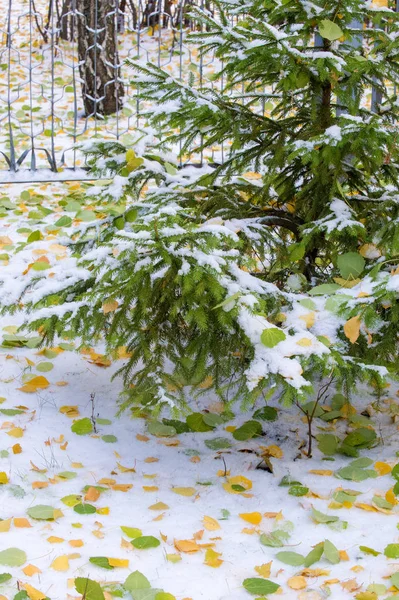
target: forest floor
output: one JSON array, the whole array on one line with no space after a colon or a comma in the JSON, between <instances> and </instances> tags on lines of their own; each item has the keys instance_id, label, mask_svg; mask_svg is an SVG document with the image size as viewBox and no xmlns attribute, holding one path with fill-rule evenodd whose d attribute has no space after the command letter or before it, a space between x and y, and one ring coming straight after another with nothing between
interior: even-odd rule
<instances>
[{"instance_id":1,"label":"forest floor","mask_svg":"<svg viewBox=\"0 0 399 600\"><path fill-rule=\"evenodd\" d=\"M392 489L397 481L390 471L397 461L399 433L395 422L399 399L393 386L378 403L370 391L360 389L349 412L347 404L335 420L314 419L314 435L330 433L342 438L357 425L374 428L380 442L375 448L360 451L361 461L338 454L322 454L315 439L313 459L305 458L306 426L298 409L277 407L277 420L261 420L263 435L241 441L234 438L234 429L252 417L253 410L221 422L222 407L210 396L193 409L199 412L209 411L203 432L177 434L143 419L117 415L121 381L111 379L125 353L122 347L117 358L104 357L98 347L75 353L70 340L61 340L55 348L37 348L37 335L20 336L16 329L23 320L23 313L0 319L0 598L13 599L18 589L25 590L30 600L80 598L74 578L90 578L102 584L107 599L117 596L130 574L129 583L133 600L244 600L251 597L307 600L334 599L381 600L399 598L399 550L398 507ZM81 183L2 186L0 197L0 268L11 294L13 276L30 278L32 271L48 270L57 261L69 259L62 243L68 240L74 226L101 218L102 206L80 205ZM313 565L307 555L316 545ZM6 284L0 292L3 301L8 292ZM331 410L331 402L325 401L325 411Z\"/></svg>"}]
</instances>

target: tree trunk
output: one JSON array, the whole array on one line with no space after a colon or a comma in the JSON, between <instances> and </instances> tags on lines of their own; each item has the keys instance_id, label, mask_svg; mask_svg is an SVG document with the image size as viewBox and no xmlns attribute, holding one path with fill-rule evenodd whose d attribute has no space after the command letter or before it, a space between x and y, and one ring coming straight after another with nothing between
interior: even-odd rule
<instances>
[{"instance_id":1,"label":"tree trunk","mask_svg":"<svg viewBox=\"0 0 399 600\"><path fill-rule=\"evenodd\" d=\"M75 0L77 12L77 35L80 75L82 82L83 99L86 116L105 115L113 114L122 108L122 99L124 95L124 88L120 76L120 70L116 34L115 12L117 2L113 0Z\"/></svg>"},{"instance_id":2,"label":"tree trunk","mask_svg":"<svg viewBox=\"0 0 399 600\"><path fill-rule=\"evenodd\" d=\"M64 0L62 6L61 13L59 19L60 38L65 41L74 41L74 27L72 11L72 0ZM57 5L58 8L58 2Z\"/></svg>"}]
</instances>

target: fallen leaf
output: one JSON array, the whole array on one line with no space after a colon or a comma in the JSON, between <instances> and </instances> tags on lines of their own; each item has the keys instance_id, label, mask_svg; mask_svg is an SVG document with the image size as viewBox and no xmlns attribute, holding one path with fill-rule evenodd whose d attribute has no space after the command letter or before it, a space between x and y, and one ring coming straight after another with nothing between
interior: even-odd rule
<instances>
[{"instance_id":1,"label":"fallen leaf","mask_svg":"<svg viewBox=\"0 0 399 600\"><path fill-rule=\"evenodd\" d=\"M28 519L24 518L14 518L13 521L15 527L20 528L28 528L32 527L32 526Z\"/></svg>"},{"instance_id":2,"label":"fallen leaf","mask_svg":"<svg viewBox=\"0 0 399 600\"><path fill-rule=\"evenodd\" d=\"M262 519L262 514L258 512L253 512L251 513L241 513L239 514L240 518L254 525L259 525Z\"/></svg>"},{"instance_id":3,"label":"fallen leaf","mask_svg":"<svg viewBox=\"0 0 399 600\"><path fill-rule=\"evenodd\" d=\"M211 531L216 531L216 530L220 529L220 525L217 520L213 518L208 516L204 516L203 520L203 524L206 530Z\"/></svg>"},{"instance_id":4,"label":"fallen leaf","mask_svg":"<svg viewBox=\"0 0 399 600\"><path fill-rule=\"evenodd\" d=\"M34 575L42 572L39 568L31 564L30 564L25 567L22 570L26 576L32 577Z\"/></svg>"},{"instance_id":5,"label":"fallen leaf","mask_svg":"<svg viewBox=\"0 0 399 600\"><path fill-rule=\"evenodd\" d=\"M270 562L262 564L262 565L254 567L255 571L262 577L266 578L270 577L271 571L272 561L270 561Z\"/></svg>"},{"instance_id":6,"label":"fallen leaf","mask_svg":"<svg viewBox=\"0 0 399 600\"><path fill-rule=\"evenodd\" d=\"M47 595L38 590L32 586L26 583L23 583L21 587L26 591L28 596L30 600L45 600L47 597Z\"/></svg>"},{"instance_id":7,"label":"fallen leaf","mask_svg":"<svg viewBox=\"0 0 399 600\"><path fill-rule=\"evenodd\" d=\"M361 317L358 315L353 317L346 322L344 326L344 331L345 335L353 345L356 342L360 334Z\"/></svg>"},{"instance_id":8,"label":"fallen leaf","mask_svg":"<svg viewBox=\"0 0 399 600\"><path fill-rule=\"evenodd\" d=\"M189 497L193 496L196 493L196 489L192 487L172 487L172 491L177 494L182 496Z\"/></svg>"},{"instance_id":9,"label":"fallen leaf","mask_svg":"<svg viewBox=\"0 0 399 600\"><path fill-rule=\"evenodd\" d=\"M210 548L206 550L204 562L207 566L214 568L218 568L222 565L224 561L220 559L221 553L219 553Z\"/></svg>"},{"instance_id":10,"label":"fallen leaf","mask_svg":"<svg viewBox=\"0 0 399 600\"><path fill-rule=\"evenodd\" d=\"M108 563L109 561L110 566L114 567L123 568L128 568L129 566L129 561L128 559L108 558Z\"/></svg>"},{"instance_id":11,"label":"fallen leaf","mask_svg":"<svg viewBox=\"0 0 399 600\"><path fill-rule=\"evenodd\" d=\"M188 553L192 553L197 552L201 549L200 548L197 544L197 543L191 540L174 540L174 544L176 549L181 552Z\"/></svg>"},{"instance_id":12,"label":"fallen leaf","mask_svg":"<svg viewBox=\"0 0 399 600\"><path fill-rule=\"evenodd\" d=\"M51 568L52 568L57 571L67 571L69 568L69 558L67 555L63 555L58 557L51 563Z\"/></svg>"},{"instance_id":13,"label":"fallen leaf","mask_svg":"<svg viewBox=\"0 0 399 600\"><path fill-rule=\"evenodd\" d=\"M300 575L298 576L294 576L288 579L287 584L291 589L296 590L301 590L306 588L308 584L305 577Z\"/></svg>"}]
</instances>

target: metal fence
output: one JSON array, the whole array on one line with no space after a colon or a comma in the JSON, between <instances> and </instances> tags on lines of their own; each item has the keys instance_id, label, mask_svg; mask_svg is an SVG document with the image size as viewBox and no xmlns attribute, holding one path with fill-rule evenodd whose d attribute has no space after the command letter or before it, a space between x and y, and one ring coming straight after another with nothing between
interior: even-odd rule
<instances>
[{"instance_id":1,"label":"metal fence","mask_svg":"<svg viewBox=\"0 0 399 600\"><path fill-rule=\"evenodd\" d=\"M209 68L213 58L205 59L199 57L196 51L185 44L185 36L191 25L187 16L190 0L140 0L0 0L0 181L27 181L49 177L53 179L79 179L85 177L83 160L76 146L78 142L97 137L128 141L140 122L141 105L134 90L129 85L129 69L123 64L127 57L147 60L165 68L182 78L194 72L199 78L205 65Z\"/></svg>"}]
</instances>

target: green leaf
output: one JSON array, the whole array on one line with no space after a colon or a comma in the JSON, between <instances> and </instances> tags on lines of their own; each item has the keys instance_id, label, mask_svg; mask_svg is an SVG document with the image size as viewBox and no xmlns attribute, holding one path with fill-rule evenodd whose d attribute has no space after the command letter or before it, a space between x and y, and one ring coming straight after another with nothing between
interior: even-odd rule
<instances>
[{"instance_id":1,"label":"green leaf","mask_svg":"<svg viewBox=\"0 0 399 600\"><path fill-rule=\"evenodd\" d=\"M43 362L39 362L36 366L36 370L40 372L47 372L51 371L54 367L53 363L44 361Z\"/></svg>"},{"instance_id":2,"label":"green leaf","mask_svg":"<svg viewBox=\"0 0 399 600\"><path fill-rule=\"evenodd\" d=\"M130 574L125 581L123 585L125 589L131 592L137 590L146 589L150 589L151 585L148 579L140 572L136 570L136 571Z\"/></svg>"},{"instance_id":3,"label":"green leaf","mask_svg":"<svg viewBox=\"0 0 399 600\"><path fill-rule=\"evenodd\" d=\"M344 439L342 443L348 446L359 448L369 447L377 438L376 432L372 429L366 428L363 427L355 430L348 434Z\"/></svg>"},{"instance_id":4,"label":"green leaf","mask_svg":"<svg viewBox=\"0 0 399 600\"><path fill-rule=\"evenodd\" d=\"M327 560L333 564L338 564L340 561L340 555L338 549L329 540L325 540L324 545L324 555Z\"/></svg>"},{"instance_id":5,"label":"green leaf","mask_svg":"<svg viewBox=\"0 0 399 600\"><path fill-rule=\"evenodd\" d=\"M112 570L115 568L109 564L109 559L106 557L90 557L89 559L90 563L94 564L94 565L105 569Z\"/></svg>"},{"instance_id":6,"label":"green leaf","mask_svg":"<svg viewBox=\"0 0 399 600\"><path fill-rule=\"evenodd\" d=\"M147 429L149 433L158 437L172 437L176 435L176 430L174 427L167 425L157 421L151 421L148 425Z\"/></svg>"},{"instance_id":7,"label":"green leaf","mask_svg":"<svg viewBox=\"0 0 399 600\"><path fill-rule=\"evenodd\" d=\"M395 478L398 482L399 480L399 463L393 467L393 468L391 472L391 476Z\"/></svg>"},{"instance_id":8,"label":"green leaf","mask_svg":"<svg viewBox=\"0 0 399 600\"><path fill-rule=\"evenodd\" d=\"M4 565L12 567L19 567L23 565L26 561L27 557L25 552L17 548L9 548L0 552L0 565Z\"/></svg>"},{"instance_id":9,"label":"green leaf","mask_svg":"<svg viewBox=\"0 0 399 600\"><path fill-rule=\"evenodd\" d=\"M27 239L27 243L29 244L34 242L39 241L42 239L42 235L40 231L38 230L36 230L29 235Z\"/></svg>"},{"instance_id":10,"label":"green leaf","mask_svg":"<svg viewBox=\"0 0 399 600\"><path fill-rule=\"evenodd\" d=\"M205 444L209 449L217 451L217 450L221 450L231 448L231 442L226 438L219 437L213 439L205 440Z\"/></svg>"},{"instance_id":11,"label":"green leaf","mask_svg":"<svg viewBox=\"0 0 399 600\"><path fill-rule=\"evenodd\" d=\"M60 499L65 505L69 507L73 507L78 504L81 503L82 497L81 495L68 495Z\"/></svg>"},{"instance_id":12,"label":"green leaf","mask_svg":"<svg viewBox=\"0 0 399 600\"><path fill-rule=\"evenodd\" d=\"M347 280L350 279L354 279L358 278L363 271L365 266L365 259L360 254L353 252L350 252L339 255L337 259L337 266L339 270L342 277Z\"/></svg>"},{"instance_id":13,"label":"green leaf","mask_svg":"<svg viewBox=\"0 0 399 600\"><path fill-rule=\"evenodd\" d=\"M131 223L135 222L137 218L138 214L138 210L136 208L132 208L125 213L124 217L126 222Z\"/></svg>"},{"instance_id":14,"label":"green leaf","mask_svg":"<svg viewBox=\"0 0 399 600\"><path fill-rule=\"evenodd\" d=\"M395 587L399 589L399 572L395 572L391 577L391 584L395 586Z\"/></svg>"},{"instance_id":15,"label":"green leaf","mask_svg":"<svg viewBox=\"0 0 399 600\"><path fill-rule=\"evenodd\" d=\"M212 431L214 428L208 425L204 421L204 415L199 412L190 414L186 419L186 422L191 431L198 432L205 432Z\"/></svg>"},{"instance_id":16,"label":"green leaf","mask_svg":"<svg viewBox=\"0 0 399 600\"><path fill-rule=\"evenodd\" d=\"M393 543L388 545L387 545L385 549L384 550L384 554L387 558L398 559L399 559L399 543Z\"/></svg>"},{"instance_id":17,"label":"green leaf","mask_svg":"<svg viewBox=\"0 0 399 600\"><path fill-rule=\"evenodd\" d=\"M381 552L379 552L369 547L365 546L359 546L359 549L363 552L370 555L377 556L381 554Z\"/></svg>"},{"instance_id":18,"label":"green leaf","mask_svg":"<svg viewBox=\"0 0 399 600\"><path fill-rule=\"evenodd\" d=\"M68 216L64 215L56 221L54 225L57 227L69 227L72 223L72 219Z\"/></svg>"},{"instance_id":19,"label":"green leaf","mask_svg":"<svg viewBox=\"0 0 399 600\"><path fill-rule=\"evenodd\" d=\"M152 536L143 536L135 538L131 541L132 545L136 548L142 550L159 547L158 546L160 545L160 541L156 538Z\"/></svg>"},{"instance_id":20,"label":"green leaf","mask_svg":"<svg viewBox=\"0 0 399 600\"><path fill-rule=\"evenodd\" d=\"M93 425L91 419L87 417L75 421L71 427L72 432L76 433L78 435L85 435L89 434L93 432Z\"/></svg>"},{"instance_id":21,"label":"green leaf","mask_svg":"<svg viewBox=\"0 0 399 600\"><path fill-rule=\"evenodd\" d=\"M314 547L305 558L304 563L305 568L309 568L312 565L320 560L324 552L324 542L321 542Z\"/></svg>"},{"instance_id":22,"label":"green leaf","mask_svg":"<svg viewBox=\"0 0 399 600\"><path fill-rule=\"evenodd\" d=\"M279 343L286 339L286 335L281 329L272 327L267 329L263 330L261 337L261 341L263 345L269 348L273 348Z\"/></svg>"},{"instance_id":23,"label":"green leaf","mask_svg":"<svg viewBox=\"0 0 399 600\"><path fill-rule=\"evenodd\" d=\"M263 408L256 410L252 417L255 419L259 419L267 421L274 421L278 418L278 414L277 410L273 407L267 406L263 407Z\"/></svg>"},{"instance_id":24,"label":"green leaf","mask_svg":"<svg viewBox=\"0 0 399 600\"><path fill-rule=\"evenodd\" d=\"M113 443L117 442L117 437L113 435L103 435L101 439L105 442L108 443Z\"/></svg>"},{"instance_id":25,"label":"green leaf","mask_svg":"<svg viewBox=\"0 0 399 600\"><path fill-rule=\"evenodd\" d=\"M27 514L32 518L38 520L54 520L54 508L50 506L46 505L38 505L31 507L27 510Z\"/></svg>"},{"instance_id":26,"label":"green leaf","mask_svg":"<svg viewBox=\"0 0 399 600\"><path fill-rule=\"evenodd\" d=\"M165 418L162 420L163 424L173 427L176 431L177 434L180 434L190 432L191 430L188 426L186 422L177 420L178 419L169 419Z\"/></svg>"},{"instance_id":27,"label":"green leaf","mask_svg":"<svg viewBox=\"0 0 399 600\"><path fill-rule=\"evenodd\" d=\"M276 554L276 558L282 562L291 566L300 566L304 564L305 558L304 556L298 553L290 551L283 551Z\"/></svg>"},{"instance_id":28,"label":"green leaf","mask_svg":"<svg viewBox=\"0 0 399 600\"><path fill-rule=\"evenodd\" d=\"M233 438L239 441L246 441L254 437L262 434L262 425L257 421L251 420L246 422L238 428L233 432Z\"/></svg>"},{"instance_id":29,"label":"green leaf","mask_svg":"<svg viewBox=\"0 0 399 600\"><path fill-rule=\"evenodd\" d=\"M23 414L24 411L17 409L0 409L0 413L6 416L15 416L21 414Z\"/></svg>"},{"instance_id":30,"label":"green leaf","mask_svg":"<svg viewBox=\"0 0 399 600\"><path fill-rule=\"evenodd\" d=\"M289 495L300 497L305 495L309 492L309 488L305 486L301 485L295 485L290 487L289 492L288 490Z\"/></svg>"},{"instance_id":31,"label":"green leaf","mask_svg":"<svg viewBox=\"0 0 399 600\"><path fill-rule=\"evenodd\" d=\"M86 504L81 503L74 506L73 508L76 513L83 515L94 514L96 511L96 507L90 504Z\"/></svg>"},{"instance_id":32,"label":"green leaf","mask_svg":"<svg viewBox=\"0 0 399 600\"><path fill-rule=\"evenodd\" d=\"M337 284L329 284L325 283L327 284L323 284L316 286L308 291L308 294L312 296L323 295L330 295L336 292L341 287Z\"/></svg>"},{"instance_id":33,"label":"green leaf","mask_svg":"<svg viewBox=\"0 0 399 600\"><path fill-rule=\"evenodd\" d=\"M0 584L2 584L12 579L12 575L8 573L3 573L1 574L0 575Z\"/></svg>"},{"instance_id":34,"label":"green leaf","mask_svg":"<svg viewBox=\"0 0 399 600\"><path fill-rule=\"evenodd\" d=\"M104 594L100 585L96 582L87 578L79 577L74 580L76 591L80 594L82 594L85 600L104 600Z\"/></svg>"},{"instance_id":35,"label":"green leaf","mask_svg":"<svg viewBox=\"0 0 399 600\"><path fill-rule=\"evenodd\" d=\"M58 476L59 477L66 480L71 480L77 477L77 473L75 472L68 471L64 471L57 474Z\"/></svg>"},{"instance_id":36,"label":"green leaf","mask_svg":"<svg viewBox=\"0 0 399 600\"><path fill-rule=\"evenodd\" d=\"M142 532L140 529L126 526L121 526L121 530L125 533L125 535L131 539L134 539L142 536Z\"/></svg>"},{"instance_id":37,"label":"green leaf","mask_svg":"<svg viewBox=\"0 0 399 600\"><path fill-rule=\"evenodd\" d=\"M325 514L313 508L312 509L312 519L317 523L324 524L331 523L339 521L339 517Z\"/></svg>"},{"instance_id":38,"label":"green leaf","mask_svg":"<svg viewBox=\"0 0 399 600\"><path fill-rule=\"evenodd\" d=\"M203 419L205 423L206 424L214 428L223 423L224 423L224 420L222 416L215 414L211 413L207 413L203 415Z\"/></svg>"},{"instance_id":39,"label":"green leaf","mask_svg":"<svg viewBox=\"0 0 399 600\"><path fill-rule=\"evenodd\" d=\"M323 19L319 24L319 32L322 37L330 41L335 41L342 37L344 34L342 30L339 25L328 19Z\"/></svg>"},{"instance_id":40,"label":"green leaf","mask_svg":"<svg viewBox=\"0 0 399 600\"><path fill-rule=\"evenodd\" d=\"M285 542L289 539L289 534L286 532L281 530L277 530L270 533L264 533L260 535L260 541L262 545L270 547L283 547Z\"/></svg>"},{"instance_id":41,"label":"green leaf","mask_svg":"<svg viewBox=\"0 0 399 600\"><path fill-rule=\"evenodd\" d=\"M388 510L392 510L395 506L383 498L375 495L372 499L373 504L382 509Z\"/></svg>"},{"instance_id":42,"label":"green leaf","mask_svg":"<svg viewBox=\"0 0 399 600\"><path fill-rule=\"evenodd\" d=\"M255 595L259 595L263 596L268 594L272 594L277 591L280 587L280 585L271 581L266 579L256 578L248 578L243 581L243 586L250 594Z\"/></svg>"}]
</instances>

